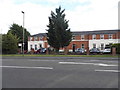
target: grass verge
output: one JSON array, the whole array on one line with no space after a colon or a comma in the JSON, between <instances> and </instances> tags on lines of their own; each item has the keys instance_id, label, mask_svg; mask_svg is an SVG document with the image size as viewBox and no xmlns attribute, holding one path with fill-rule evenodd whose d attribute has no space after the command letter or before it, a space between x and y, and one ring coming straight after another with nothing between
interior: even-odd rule
<instances>
[{"instance_id":1,"label":"grass verge","mask_svg":"<svg viewBox=\"0 0 120 90\"><path fill-rule=\"evenodd\" d=\"M120 58L120 55L113 56L111 55L46 55L32 54L33 55L29 54L25 54L24 56L31 57L118 57L119 56ZM8 54L6 55L0 55L1 56L19 56L21 57L24 55L20 54Z\"/></svg>"}]
</instances>

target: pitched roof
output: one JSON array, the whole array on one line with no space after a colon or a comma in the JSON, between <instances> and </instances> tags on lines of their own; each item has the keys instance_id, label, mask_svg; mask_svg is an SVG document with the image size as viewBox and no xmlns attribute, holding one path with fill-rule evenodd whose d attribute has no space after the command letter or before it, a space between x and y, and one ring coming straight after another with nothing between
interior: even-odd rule
<instances>
[{"instance_id":1,"label":"pitched roof","mask_svg":"<svg viewBox=\"0 0 120 90\"><path fill-rule=\"evenodd\" d=\"M74 35L81 35L94 34L113 34L119 32L120 32L120 29L116 30L102 30L88 31L75 31L71 33ZM46 33L40 33L36 34L30 36L35 37L47 36Z\"/></svg>"},{"instance_id":2,"label":"pitched roof","mask_svg":"<svg viewBox=\"0 0 120 90\"><path fill-rule=\"evenodd\" d=\"M79 31L72 32L74 36L75 35L79 35L92 34L113 34L118 32L119 31L120 33L120 30L98 30L94 31L83 31L79 32Z\"/></svg>"}]
</instances>

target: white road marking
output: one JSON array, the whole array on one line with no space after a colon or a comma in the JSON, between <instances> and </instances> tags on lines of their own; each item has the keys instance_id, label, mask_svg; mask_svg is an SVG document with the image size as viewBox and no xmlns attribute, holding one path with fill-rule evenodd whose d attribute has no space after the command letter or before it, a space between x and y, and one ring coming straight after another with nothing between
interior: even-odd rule
<instances>
[{"instance_id":1,"label":"white road marking","mask_svg":"<svg viewBox=\"0 0 120 90\"><path fill-rule=\"evenodd\" d=\"M56 60L28 60L31 61L58 61Z\"/></svg>"},{"instance_id":2,"label":"white road marking","mask_svg":"<svg viewBox=\"0 0 120 90\"><path fill-rule=\"evenodd\" d=\"M97 63L87 63L75 62L59 62L59 64L76 64L89 65L102 66L119 66L117 65L109 64Z\"/></svg>"},{"instance_id":3,"label":"white road marking","mask_svg":"<svg viewBox=\"0 0 120 90\"><path fill-rule=\"evenodd\" d=\"M97 70L97 69L94 71L99 72L118 72L116 73L120 72L120 71L116 70Z\"/></svg>"},{"instance_id":4,"label":"white road marking","mask_svg":"<svg viewBox=\"0 0 120 90\"><path fill-rule=\"evenodd\" d=\"M75 62L59 62L59 64L89 64L93 65L95 63L87 63Z\"/></svg>"},{"instance_id":5,"label":"white road marking","mask_svg":"<svg viewBox=\"0 0 120 90\"><path fill-rule=\"evenodd\" d=\"M27 69L54 69L51 67L33 67L21 66L0 66L1 69L1 67L4 68L14 68Z\"/></svg>"},{"instance_id":6,"label":"white road marking","mask_svg":"<svg viewBox=\"0 0 120 90\"><path fill-rule=\"evenodd\" d=\"M93 65L104 66L119 66L117 65L109 64L97 63L99 64L95 64Z\"/></svg>"}]
</instances>

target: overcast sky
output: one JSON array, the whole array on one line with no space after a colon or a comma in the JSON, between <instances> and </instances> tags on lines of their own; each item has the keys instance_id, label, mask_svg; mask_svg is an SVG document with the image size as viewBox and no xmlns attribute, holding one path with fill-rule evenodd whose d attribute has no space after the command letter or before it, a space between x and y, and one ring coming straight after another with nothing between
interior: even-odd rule
<instances>
[{"instance_id":1,"label":"overcast sky","mask_svg":"<svg viewBox=\"0 0 120 90\"><path fill-rule=\"evenodd\" d=\"M5 33L8 31L10 26L14 23L21 25L22 25L23 19L23 14L20 12L23 11L25 12L25 27L32 35L34 34L46 32L45 28L46 29L47 29L46 25L48 25L48 16L50 16L51 11L55 11L55 8L58 8L60 5L62 9L65 9L66 19L69 20L69 26L71 29L71 31L85 31L98 30L102 30L117 29L118 27L118 3L120 0L0 0L0 32Z\"/></svg>"}]
</instances>

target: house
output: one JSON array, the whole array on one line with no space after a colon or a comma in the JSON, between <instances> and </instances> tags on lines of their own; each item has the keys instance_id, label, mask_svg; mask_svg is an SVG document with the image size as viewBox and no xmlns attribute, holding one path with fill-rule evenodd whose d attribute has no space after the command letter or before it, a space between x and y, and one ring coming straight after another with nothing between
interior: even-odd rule
<instances>
[{"instance_id":1,"label":"house","mask_svg":"<svg viewBox=\"0 0 120 90\"><path fill-rule=\"evenodd\" d=\"M101 51L104 50L105 46L111 44L116 43L120 43L120 30L98 30L96 31L85 31L77 32L79 31L73 32L72 33L72 40L71 42L67 47L70 52L74 52L77 48L82 48L87 49L89 46L89 49L94 48L99 48ZM47 41L47 37L46 33L41 33L33 35L32 35L28 37L28 51L30 51L32 49L37 50L42 47L43 48L47 48L51 46L49 45L48 45ZM64 49L60 49L63 50L64 52Z\"/></svg>"}]
</instances>

